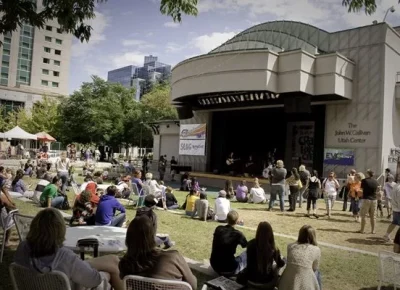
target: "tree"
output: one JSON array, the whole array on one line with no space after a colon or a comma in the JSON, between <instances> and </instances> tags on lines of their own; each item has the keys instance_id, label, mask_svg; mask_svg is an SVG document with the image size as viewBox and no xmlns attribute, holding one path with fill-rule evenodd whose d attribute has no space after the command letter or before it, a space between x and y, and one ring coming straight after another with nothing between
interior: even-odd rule
<instances>
[{"instance_id":1,"label":"tree","mask_svg":"<svg viewBox=\"0 0 400 290\"><path fill-rule=\"evenodd\" d=\"M48 20L56 19L60 25L61 32L71 33L81 41L88 41L91 35L92 27L86 23L89 20L95 18L95 3L104 2L108 0L43 0L43 10L36 6L36 0L2 0L0 3L0 12L1 16L0 27L0 34L4 34L11 33L24 24L28 24L38 28L43 29ZM160 10L162 14L167 15L172 17L173 21L177 22L181 22L182 18L182 14L193 15L197 15L197 0L161 0ZM119 0L114 0L116 5Z\"/></svg>"},{"instance_id":2,"label":"tree","mask_svg":"<svg viewBox=\"0 0 400 290\"><path fill-rule=\"evenodd\" d=\"M376 5L376 0L342 0L342 5L348 8L348 12L358 12L362 10L364 10L366 14L372 15L375 11L376 13L377 3ZM397 2L400 3L400 0Z\"/></svg>"}]
</instances>

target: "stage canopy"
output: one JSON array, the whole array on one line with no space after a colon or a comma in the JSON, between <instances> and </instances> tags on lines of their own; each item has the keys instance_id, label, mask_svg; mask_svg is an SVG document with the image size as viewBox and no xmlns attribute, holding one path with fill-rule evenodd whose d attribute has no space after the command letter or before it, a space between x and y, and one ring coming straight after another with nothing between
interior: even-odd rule
<instances>
[{"instance_id":1,"label":"stage canopy","mask_svg":"<svg viewBox=\"0 0 400 290\"><path fill-rule=\"evenodd\" d=\"M31 134L25 131L18 126L17 126L7 132L1 133L0 138L8 139L12 139L31 140L36 140L38 139L36 135Z\"/></svg>"},{"instance_id":2,"label":"stage canopy","mask_svg":"<svg viewBox=\"0 0 400 290\"><path fill-rule=\"evenodd\" d=\"M40 132L34 135L38 136L37 137L37 140L48 142L54 142L57 140L49 134L45 132Z\"/></svg>"}]
</instances>

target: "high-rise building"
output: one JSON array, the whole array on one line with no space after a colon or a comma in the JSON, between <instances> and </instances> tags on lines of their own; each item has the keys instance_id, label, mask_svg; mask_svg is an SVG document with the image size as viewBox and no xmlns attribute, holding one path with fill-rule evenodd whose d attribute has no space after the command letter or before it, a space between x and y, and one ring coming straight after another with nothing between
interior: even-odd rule
<instances>
[{"instance_id":1,"label":"high-rise building","mask_svg":"<svg viewBox=\"0 0 400 290\"><path fill-rule=\"evenodd\" d=\"M157 56L150 55L144 57L144 63L143 67L137 67L132 65L116 69L108 72L108 82L119 83L128 88L135 88L136 92L135 99L140 101L140 98L143 93L143 83L147 81L154 82L163 78L168 78L171 73L171 65L166 64L159 62Z\"/></svg>"},{"instance_id":2,"label":"high-rise building","mask_svg":"<svg viewBox=\"0 0 400 290\"><path fill-rule=\"evenodd\" d=\"M69 72L71 52L72 36L73 35L62 33L56 20L46 22L45 27L41 30L32 26L25 24L12 33L5 34L0 36L1 40L3 44L0 48L1 71L0 78L0 105L5 106L6 110L10 110L20 107L31 108L34 102L41 100L43 95L53 96L68 95ZM38 1L39 10L42 1Z\"/></svg>"}]
</instances>

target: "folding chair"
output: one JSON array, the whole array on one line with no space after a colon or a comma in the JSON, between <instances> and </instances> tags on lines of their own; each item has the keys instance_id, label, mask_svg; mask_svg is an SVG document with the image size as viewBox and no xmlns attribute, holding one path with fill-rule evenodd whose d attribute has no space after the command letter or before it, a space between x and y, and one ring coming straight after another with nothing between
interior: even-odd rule
<instances>
[{"instance_id":1,"label":"folding chair","mask_svg":"<svg viewBox=\"0 0 400 290\"><path fill-rule=\"evenodd\" d=\"M18 212L18 209L12 210L8 213L3 215L3 212L1 212L6 210L4 206L3 208L0 209L0 226L2 227L3 231L3 236L1 252L0 259L0 263L2 263L5 245L6 237L6 232L12 228L14 226L13 215Z\"/></svg>"},{"instance_id":2,"label":"folding chair","mask_svg":"<svg viewBox=\"0 0 400 290\"><path fill-rule=\"evenodd\" d=\"M32 216L22 215L18 213L14 213L16 214L13 214L13 219L19 236L20 242L25 240L27 234L28 234L30 227L32 221L34 217Z\"/></svg>"},{"instance_id":3,"label":"folding chair","mask_svg":"<svg viewBox=\"0 0 400 290\"><path fill-rule=\"evenodd\" d=\"M131 183L132 189L132 191L128 199L128 201L127 205L129 206L129 205L132 200L132 202L136 201L134 199L135 196L138 196L138 199L136 205L138 205L140 200L140 198L143 192L143 189L139 191L139 190L136 183Z\"/></svg>"},{"instance_id":4,"label":"folding chair","mask_svg":"<svg viewBox=\"0 0 400 290\"><path fill-rule=\"evenodd\" d=\"M125 290L147 289L168 290L192 290L192 287L187 282L170 280L158 279L144 277L131 275L129 275L124 277L123 281Z\"/></svg>"}]
</instances>

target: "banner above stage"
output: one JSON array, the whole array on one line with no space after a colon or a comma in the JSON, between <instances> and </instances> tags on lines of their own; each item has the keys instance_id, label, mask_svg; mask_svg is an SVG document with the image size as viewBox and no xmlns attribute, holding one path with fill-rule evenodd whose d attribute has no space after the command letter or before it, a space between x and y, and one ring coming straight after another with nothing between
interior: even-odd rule
<instances>
[{"instance_id":1,"label":"banner above stage","mask_svg":"<svg viewBox=\"0 0 400 290\"><path fill-rule=\"evenodd\" d=\"M180 129L179 155L205 156L206 132L206 124L181 124Z\"/></svg>"}]
</instances>

